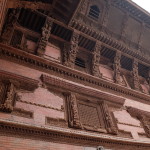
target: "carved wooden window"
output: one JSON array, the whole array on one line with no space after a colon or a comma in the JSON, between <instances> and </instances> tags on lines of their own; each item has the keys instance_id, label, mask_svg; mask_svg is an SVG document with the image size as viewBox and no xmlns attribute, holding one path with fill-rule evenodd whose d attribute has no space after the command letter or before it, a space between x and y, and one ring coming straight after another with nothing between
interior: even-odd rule
<instances>
[{"instance_id":1,"label":"carved wooden window","mask_svg":"<svg viewBox=\"0 0 150 150\"><path fill-rule=\"evenodd\" d=\"M68 121L69 127L79 128L92 131L105 132L111 133L113 134L117 134L117 130L109 111L106 103L102 101L100 102L95 102L95 103L91 101L77 100L76 95L73 93L66 95L67 101L67 105Z\"/></svg>"},{"instance_id":2,"label":"carved wooden window","mask_svg":"<svg viewBox=\"0 0 150 150\"><path fill-rule=\"evenodd\" d=\"M85 61L79 58L76 58L75 63L75 65L80 66L78 67L86 68Z\"/></svg>"},{"instance_id":3,"label":"carved wooden window","mask_svg":"<svg viewBox=\"0 0 150 150\"><path fill-rule=\"evenodd\" d=\"M100 10L99 9L96 5L92 5L90 8L88 16L93 19L96 20L98 20L100 14Z\"/></svg>"}]
</instances>

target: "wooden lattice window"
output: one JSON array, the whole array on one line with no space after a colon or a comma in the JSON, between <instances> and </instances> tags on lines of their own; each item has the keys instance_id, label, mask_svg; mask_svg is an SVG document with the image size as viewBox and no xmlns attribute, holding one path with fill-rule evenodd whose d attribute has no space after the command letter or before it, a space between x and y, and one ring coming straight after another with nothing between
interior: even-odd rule
<instances>
[{"instance_id":1,"label":"wooden lattice window","mask_svg":"<svg viewBox=\"0 0 150 150\"><path fill-rule=\"evenodd\" d=\"M78 105L79 117L81 122L85 129L92 130L97 130L104 131L106 130L101 130L105 128L104 123L102 117L102 113L99 106L93 103L89 103L81 101L78 101Z\"/></svg>"},{"instance_id":2,"label":"wooden lattice window","mask_svg":"<svg viewBox=\"0 0 150 150\"><path fill-rule=\"evenodd\" d=\"M92 5L90 8L88 16L93 19L96 20L100 19L99 18L100 12L99 8L95 5Z\"/></svg>"},{"instance_id":3,"label":"wooden lattice window","mask_svg":"<svg viewBox=\"0 0 150 150\"><path fill-rule=\"evenodd\" d=\"M107 104L103 101L93 102L89 100L82 100L78 99L74 93L68 93L66 96L67 104L68 122L69 127L78 128L92 131L105 132L111 133L113 134L117 134L117 129L109 112Z\"/></svg>"}]
</instances>

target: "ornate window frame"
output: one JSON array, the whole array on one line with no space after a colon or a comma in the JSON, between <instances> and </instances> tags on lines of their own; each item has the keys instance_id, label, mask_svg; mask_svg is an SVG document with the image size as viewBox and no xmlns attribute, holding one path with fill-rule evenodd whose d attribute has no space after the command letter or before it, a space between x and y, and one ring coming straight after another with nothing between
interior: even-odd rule
<instances>
[{"instance_id":1,"label":"ornate window frame","mask_svg":"<svg viewBox=\"0 0 150 150\"><path fill-rule=\"evenodd\" d=\"M72 93L65 93L66 99L67 113L68 119L68 123L69 127L74 128L87 130L91 131L95 131L104 133L117 134L118 132L117 126L115 124L111 115L109 111L108 106L106 102L102 100L100 101L96 101L96 103L91 102L93 101L87 100L87 101L79 99L76 95L77 94L70 92ZM79 104L84 104L88 105L92 107L93 105L96 109L97 108L98 117L100 122L100 128L89 126L83 123L83 122L80 115L79 108Z\"/></svg>"}]
</instances>

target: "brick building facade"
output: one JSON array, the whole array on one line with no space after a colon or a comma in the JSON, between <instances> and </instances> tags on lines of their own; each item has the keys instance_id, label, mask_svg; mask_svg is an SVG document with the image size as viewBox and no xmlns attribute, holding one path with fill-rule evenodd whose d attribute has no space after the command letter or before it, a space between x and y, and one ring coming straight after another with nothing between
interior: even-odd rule
<instances>
[{"instance_id":1,"label":"brick building facade","mask_svg":"<svg viewBox=\"0 0 150 150\"><path fill-rule=\"evenodd\" d=\"M150 150L150 144L150 52L149 50L150 44L149 40L150 36L150 14L129 0L0 0L0 150L101 150Z\"/></svg>"}]
</instances>

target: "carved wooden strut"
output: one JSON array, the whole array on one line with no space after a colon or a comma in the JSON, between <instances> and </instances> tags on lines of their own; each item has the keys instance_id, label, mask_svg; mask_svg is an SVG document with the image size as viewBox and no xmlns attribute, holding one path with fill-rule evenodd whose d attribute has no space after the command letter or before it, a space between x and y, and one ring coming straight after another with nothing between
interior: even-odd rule
<instances>
[{"instance_id":1,"label":"carved wooden strut","mask_svg":"<svg viewBox=\"0 0 150 150\"><path fill-rule=\"evenodd\" d=\"M46 46L50 37L52 27L53 23L51 20L47 19L43 28L42 29L42 36L39 42L39 44L37 52L39 56L43 56L44 55Z\"/></svg>"},{"instance_id":2,"label":"carved wooden strut","mask_svg":"<svg viewBox=\"0 0 150 150\"><path fill-rule=\"evenodd\" d=\"M120 62L121 58L121 53L122 52L118 51L117 50L116 55L114 59L114 66L113 64L114 68L114 78L115 82L119 84L120 82L120 70L121 66Z\"/></svg>"},{"instance_id":3,"label":"carved wooden strut","mask_svg":"<svg viewBox=\"0 0 150 150\"><path fill-rule=\"evenodd\" d=\"M136 59L134 59L133 66L133 72L132 70L133 79L134 89L136 90L140 90L140 85L138 71L138 63Z\"/></svg>"},{"instance_id":4,"label":"carved wooden strut","mask_svg":"<svg viewBox=\"0 0 150 150\"><path fill-rule=\"evenodd\" d=\"M97 77L102 77L102 73L101 75L99 68L100 62L100 55L101 47L101 43L99 43L97 42L95 46L95 48L93 52L92 66L92 74Z\"/></svg>"},{"instance_id":5,"label":"carved wooden strut","mask_svg":"<svg viewBox=\"0 0 150 150\"><path fill-rule=\"evenodd\" d=\"M79 34L74 31L72 36L70 46L67 46L65 43L64 50L64 57L65 55L64 61L64 65L68 66L69 67L74 68L76 56L77 56L77 53L79 49L78 44L79 38Z\"/></svg>"}]
</instances>

